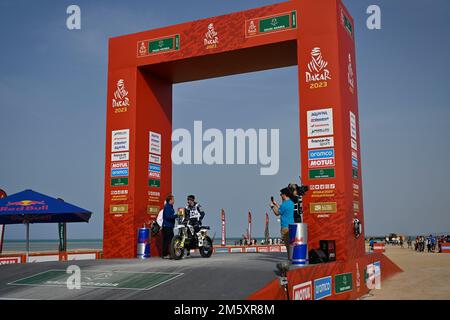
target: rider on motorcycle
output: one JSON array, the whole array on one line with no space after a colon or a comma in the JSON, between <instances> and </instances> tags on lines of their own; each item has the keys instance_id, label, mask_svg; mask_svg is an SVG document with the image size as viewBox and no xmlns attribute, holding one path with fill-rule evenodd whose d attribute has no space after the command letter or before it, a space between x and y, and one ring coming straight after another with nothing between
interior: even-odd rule
<instances>
[{"instance_id":1,"label":"rider on motorcycle","mask_svg":"<svg viewBox=\"0 0 450 320\"><path fill-rule=\"evenodd\" d=\"M200 230L200 226L202 225L202 221L205 215L205 213L202 209L200 204L196 202L195 201L195 196L190 194L187 198L187 204L185 208L185 218L188 219L189 223L194 229L194 233L196 233L191 236L194 237ZM187 256L191 255L190 254L189 249L187 252Z\"/></svg>"},{"instance_id":2,"label":"rider on motorcycle","mask_svg":"<svg viewBox=\"0 0 450 320\"><path fill-rule=\"evenodd\" d=\"M187 206L185 207L185 211L186 219L188 219L190 225L193 226L195 233L196 233L200 231L200 226L202 225L202 221L205 215L205 213L202 209L201 205L199 203L195 202L195 196L190 194L187 198Z\"/></svg>"}]
</instances>

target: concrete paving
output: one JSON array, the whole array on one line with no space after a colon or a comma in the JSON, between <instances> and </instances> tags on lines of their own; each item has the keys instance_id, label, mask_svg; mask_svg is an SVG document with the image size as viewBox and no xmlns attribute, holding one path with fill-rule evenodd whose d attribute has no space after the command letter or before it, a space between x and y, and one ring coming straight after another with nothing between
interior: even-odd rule
<instances>
[{"instance_id":1,"label":"concrete paving","mask_svg":"<svg viewBox=\"0 0 450 320\"><path fill-rule=\"evenodd\" d=\"M28 264L0 266L0 299L93 299L97 300L114 299L164 299L185 300L244 299L276 278L276 263L285 260L286 253L248 253L244 254L215 254L210 258L205 259L196 254L179 261L161 259L156 257L147 260L127 259L78 261L64 262L47 262ZM96 274L100 271L108 272L117 271L113 274L126 273L150 273L161 272L178 274L177 276L152 288L144 290L109 288L103 288L81 287L81 289L68 289L65 285L52 286L30 285L14 285L13 282L50 270L64 270L71 265L79 265L83 278L83 271L90 271L85 274Z\"/></svg>"}]
</instances>

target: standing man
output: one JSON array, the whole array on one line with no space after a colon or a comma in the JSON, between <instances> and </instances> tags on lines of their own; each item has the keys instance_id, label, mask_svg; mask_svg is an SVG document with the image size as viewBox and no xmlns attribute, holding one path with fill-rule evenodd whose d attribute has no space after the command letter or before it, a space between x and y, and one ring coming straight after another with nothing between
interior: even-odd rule
<instances>
[{"instance_id":1,"label":"standing man","mask_svg":"<svg viewBox=\"0 0 450 320\"><path fill-rule=\"evenodd\" d=\"M280 197L281 195L282 202L281 206L277 204L275 200L270 203L270 207L275 215L280 217L281 231L280 230L282 240L286 246L287 249L288 259L290 259L289 233L289 224L294 224L294 204L290 198L290 192L289 188L283 188L280 192Z\"/></svg>"},{"instance_id":2,"label":"standing man","mask_svg":"<svg viewBox=\"0 0 450 320\"><path fill-rule=\"evenodd\" d=\"M172 239L174 235L173 230L177 216L173 207L174 203L174 196L171 194L166 197L165 205L163 211L163 223L162 225L163 239L162 258L169 258L169 248L171 244Z\"/></svg>"}]
</instances>

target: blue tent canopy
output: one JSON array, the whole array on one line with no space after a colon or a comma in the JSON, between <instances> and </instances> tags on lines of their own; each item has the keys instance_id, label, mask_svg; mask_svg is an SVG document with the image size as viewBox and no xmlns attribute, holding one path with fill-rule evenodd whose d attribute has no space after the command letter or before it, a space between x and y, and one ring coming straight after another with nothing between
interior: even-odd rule
<instances>
[{"instance_id":1,"label":"blue tent canopy","mask_svg":"<svg viewBox=\"0 0 450 320\"><path fill-rule=\"evenodd\" d=\"M60 199L56 199L39 193L32 190L26 190L1 199L0 200L0 224L46 223L85 222L89 222L92 213L86 210L68 203Z\"/></svg>"}]
</instances>

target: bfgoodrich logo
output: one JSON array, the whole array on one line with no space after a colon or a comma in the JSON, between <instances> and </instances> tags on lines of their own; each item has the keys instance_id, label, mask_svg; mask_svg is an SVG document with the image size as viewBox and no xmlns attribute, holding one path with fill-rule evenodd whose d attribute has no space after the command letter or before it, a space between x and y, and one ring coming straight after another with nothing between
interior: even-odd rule
<instances>
[{"instance_id":1,"label":"bfgoodrich logo","mask_svg":"<svg viewBox=\"0 0 450 320\"><path fill-rule=\"evenodd\" d=\"M112 101L112 106L113 108L122 107L128 107L130 106L129 102L128 93L125 88L125 81L121 78L117 83L117 88L114 93L114 97Z\"/></svg>"},{"instance_id":2,"label":"bfgoodrich logo","mask_svg":"<svg viewBox=\"0 0 450 320\"><path fill-rule=\"evenodd\" d=\"M209 49L216 48L219 42L218 34L219 33L215 31L213 23L210 23L208 26L208 30L205 35L204 42L206 49Z\"/></svg>"},{"instance_id":3,"label":"bfgoodrich logo","mask_svg":"<svg viewBox=\"0 0 450 320\"><path fill-rule=\"evenodd\" d=\"M323 81L331 80L330 72L327 68L329 62L325 61L322 55L320 47L314 47L311 52L311 60L308 64L308 68L309 72L306 70L306 82Z\"/></svg>"}]
</instances>

